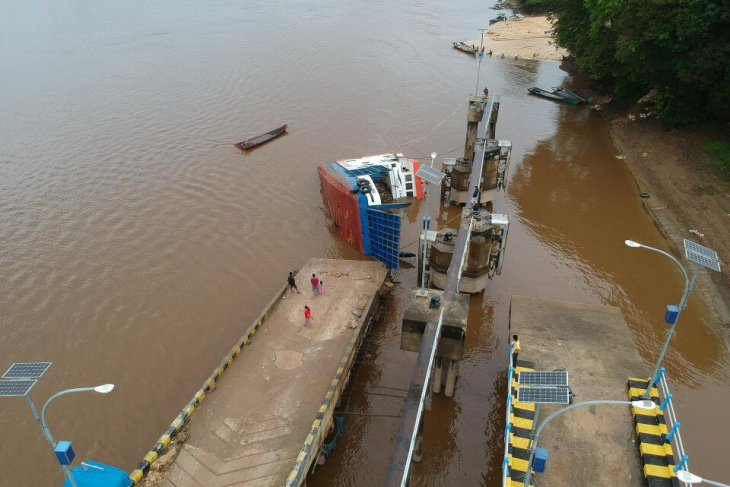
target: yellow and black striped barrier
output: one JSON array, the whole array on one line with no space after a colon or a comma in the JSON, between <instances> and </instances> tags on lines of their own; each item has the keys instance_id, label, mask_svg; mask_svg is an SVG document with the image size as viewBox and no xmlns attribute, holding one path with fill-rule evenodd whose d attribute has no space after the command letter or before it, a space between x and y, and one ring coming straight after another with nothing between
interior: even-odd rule
<instances>
[{"instance_id":1,"label":"yellow and black striped barrier","mask_svg":"<svg viewBox=\"0 0 730 487\"><path fill-rule=\"evenodd\" d=\"M534 371L534 364L529 362L518 359L511 385L512 407L509 417L508 449L507 464L508 468L507 479L507 486L514 487L522 486L529 467L529 444L534 428L535 404L517 402L517 392L520 372Z\"/></svg>"},{"instance_id":2,"label":"yellow and black striped barrier","mask_svg":"<svg viewBox=\"0 0 730 487\"><path fill-rule=\"evenodd\" d=\"M337 403L340 394L348 381L350 369L361 341L366 334L374 316L371 302L370 308L364 324L360 329L360 333L355 334L347 347L339 364L335 375L315 417L304 443L296 459L295 464L287 478L286 487L295 487L301 485L307 474L308 468L314 458L318 453L321 445L324 442L328 426L333 423L334 408ZM375 298L379 297L378 293Z\"/></svg>"},{"instance_id":3,"label":"yellow and black striped barrier","mask_svg":"<svg viewBox=\"0 0 730 487\"><path fill-rule=\"evenodd\" d=\"M659 407L649 410L631 407L638 443L639 452L642 462L644 477L650 487L676 487L680 485L674 470L676 464L663 409ZM628 378L628 396L630 401L640 400L646 391L649 381L645 379ZM656 387L651 388L651 398L657 405L661 404L659 393Z\"/></svg>"},{"instance_id":4,"label":"yellow and black striped barrier","mask_svg":"<svg viewBox=\"0 0 730 487\"><path fill-rule=\"evenodd\" d=\"M133 485L139 484L147 473L154 462L165 453L172 442L187 424L202 402L217 386L217 382L226 370L230 367L246 346L250 344L251 340L268 316L270 311L286 291L285 285L267 305L262 313L255 319L254 324L250 326L202 386L195 394L193 398L182 410L173 421L165 432L157 441L155 445L144 457L135 470L130 473L129 477Z\"/></svg>"}]
</instances>

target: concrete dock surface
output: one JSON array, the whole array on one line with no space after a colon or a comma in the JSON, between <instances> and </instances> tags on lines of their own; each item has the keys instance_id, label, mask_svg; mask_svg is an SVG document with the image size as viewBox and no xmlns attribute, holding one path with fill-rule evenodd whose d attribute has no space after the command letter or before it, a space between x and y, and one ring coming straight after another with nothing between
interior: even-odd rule
<instances>
[{"instance_id":1,"label":"concrete dock surface","mask_svg":"<svg viewBox=\"0 0 730 487\"><path fill-rule=\"evenodd\" d=\"M296 279L300 294L287 291L271 311L260 329L191 421L188 427L189 437L166 470L157 473L159 479L153 483L165 487L266 486L280 486L285 485L325 396L331 388L344 354L351 353L353 339L360 331L368 312L386 278L387 271L380 262L312 259L297 274ZM314 295L310 283L312 272L324 281L325 295ZM304 327L304 305L311 307L313 323L311 328Z\"/></svg>"},{"instance_id":2,"label":"concrete dock surface","mask_svg":"<svg viewBox=\"0 0 730 487\"><path fill-rule=\"evenodd\" d=\"M627 400L627 377L648 377L650 372L642 361L633 342L631 333L619 308L611 306L593 305L522 296L512 296L510 315L510 335L519 334L522 350L518 359L533 362L537 371L567 370L571 389L575 395L574 402L593 400ZM545 474L537 474L539 485L556 487L585 485L640 487L644 484L632 417L629 406L599 405L570 411L552 421L544 429L538 446L549 449L549 460ZM536 427L545 417L563 406L544 404Z\"/></svg>"}]
</instances>

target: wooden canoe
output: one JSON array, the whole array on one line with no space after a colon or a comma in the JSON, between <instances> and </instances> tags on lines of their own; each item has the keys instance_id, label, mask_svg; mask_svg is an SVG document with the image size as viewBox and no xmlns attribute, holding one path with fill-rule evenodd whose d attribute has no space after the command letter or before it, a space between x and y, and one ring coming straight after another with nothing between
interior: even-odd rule
<instances>
[{"instance_id":1,"label":"wooden canoe","mask_svg":"<svg viewBox=\"0 0 730 487\"><path fill-rule=\"evenodd\" d=\"M474 55L477 53L478 49L474 46L469 45L463 42L453 42L452 44L454 48L455 48L463 52Z\"/></svg>"},{"instance_id":2,"label":"wooden canoe","mask_svg":"<svg viewBox=\"0 0 730 487\"><path fill-rule=\"evenodd\" d=\"M577 99L570 97L563 96L555 92L550 92L536 87L528 88L528 90L531 94L555 101L576 105L580 103Z\"/></svg>"},{"instance_id":3,"label":"wooden canoe","mask_svg":"<svg viewBox=\"0 0 730 487\"><path fill-rule=\"evenodd\" d=\"M234 145L241 150L248 150L265 143L281 135L286 132L287 128L287 124L265 133L245 140Z\"/></svg>"},{"instance_id":4,"label":"wooden canoe","mask_svg":"<svg viewBox=\"0 0 730 487\"><path fill-rule=\"evenodd\" d=\"M573 92L565 88L555 87L552 92L565 98L575 99L579 104L583 103L587 103L587 100Z\"/></svg>"}]
</instances>

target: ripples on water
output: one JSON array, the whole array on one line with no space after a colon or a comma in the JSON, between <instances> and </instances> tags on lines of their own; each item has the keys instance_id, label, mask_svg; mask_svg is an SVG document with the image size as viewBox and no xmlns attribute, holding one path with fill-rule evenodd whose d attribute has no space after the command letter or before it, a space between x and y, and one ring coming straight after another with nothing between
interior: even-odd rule
<instances>
[{"instance_id":1,"label":"ripples on water","mask_svg":"<svg viewBox=\"0 0 730 487\"><path fill-rule=\"evenodd\" d=\"M172 2L56 2L33 0L0 4L0 231L0 366L24 360L53 360L55 365L32 393L39 403L58 388L112 382L118 386L110 397L75 397L55 406L50 419L58 437L73 439L78 454L132 469L291 270L311 257L360 258L327 223L315 168L323 161L401 149L409 155L452 152L464 139L465 96L475 88L475 63L449 47L452 40L475 39L488 14L483 4L356 2L344 1L244 3L227 1L183 5ZM506 270L483 300L472 298L469 342L455 401L433 398L426 424L427 445L442 444L415 473L429 485L475 485L493 479L498 472L504 364L502 360L509 296L518 293L621 305L646 359L654 358L653 343L664 331L656 315L678 284L672 272L624 251L620 242L629 237L661 246L660 238L632 196L635 189L617 160L602 124L588 113L525 97L526 86L557 86L565 76L555 65L487 59L480 80L503 98L498 134L515 142L512 186L496 208L511 215L513 223ZM0 458L8 485L55 485L61 478L22 400L4 399L0 414L3 441L15 451ZM382 442L396 431L395 421L351 420L344 450L312 479L330 485L362 485L361 480L384 470L389 456ZM669 368L687 392L694 387L717 389L728 365L709 327L694 328L695 345L683 345ZM375 338L379 348L364 382L402 387L409 379L414 356L399 351L398 308ZM232 143L289 122L289 134L244 156ZM416 240L419 226L412 213L403 240ZM359 405L376 412L393 406L365 398ZM661 272L659 282L670 282L670 291L640 279ZM405 283L415 283L415 270L405 270L397 277ZM687 323L700 321L688 312Z\"/></svg>"}]
</instances>

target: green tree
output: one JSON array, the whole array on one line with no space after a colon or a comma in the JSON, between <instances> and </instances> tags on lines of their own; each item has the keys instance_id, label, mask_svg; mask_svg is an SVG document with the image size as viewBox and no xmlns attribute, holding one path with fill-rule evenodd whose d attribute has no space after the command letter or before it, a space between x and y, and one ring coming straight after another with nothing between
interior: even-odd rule
<instances>
[{"instance_id":1,"label":"green tree","mask_svg":"<svg viewBox=\"0 0 730 487\"><path fill-rule=\"evenodd\" d=\"M554 20L557 41L571 52L577 66L594 78L613 83L618 96L629 99L641 96L654 87L659 91L657 108L660 116L671 123L696 120L700 115L710 112L721 118L730 118L730 0L528 0L546 8Z\"/></svg>"}]
</instances>

